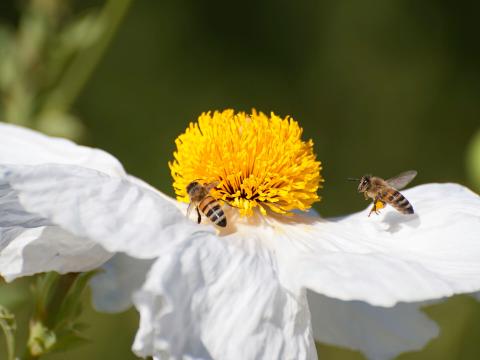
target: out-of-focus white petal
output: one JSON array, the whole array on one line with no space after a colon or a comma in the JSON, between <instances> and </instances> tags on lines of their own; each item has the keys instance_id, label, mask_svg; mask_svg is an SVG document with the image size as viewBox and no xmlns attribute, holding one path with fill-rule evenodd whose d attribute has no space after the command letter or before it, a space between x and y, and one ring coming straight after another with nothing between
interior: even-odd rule
<instances>
[{"instance_id":1,"label":"out-of-focus white petal","mask_svg":"<svg viewBox=\"0 0 480 360\"><path fill-rule=\"evenodd\" d=\"M77 145L69 140L47 136L35 131L26 128L4 123L0 123L0 164L35 165L51 163L76 165L100 171L113 176L124 176L125 172L119 161L111 155L101 150Z\"/></svg>"},{"instance_id":2,"label":"out-of-focus white petal","mask_svg":"<svg viewBox=\"0 0 480 360\"><path fill-rule=\"evenodd\" d=\"M0 180L0 274L9 282L17 277L30 275L41 272L54 271L61 273L76 271L86 271L97 267L106 261L111 255L98 244L85 238L77 237L54 225L48 220L25 211L19 202L15 192L5 183Z\"/></svg>"},{"instance_id":3,"label":"out-of-focus white petal","mask_svg":"<svg viewBox=\"0 0 480 360\"><path fill-rule=\"evenodd\" d=\"M295 296L282 287L270 262L263 257L245 252L215 236L206 234L197 234L184 243L162 254L155 263L144 286L134 296L134 303L140 313L140 326L133 348L139 356L152 355L163 359L167 353L172 359L317 359L310 327L310 316L305 294Z\"/></svg>"},{"instance_id":4,"label":"out-of-focus white petal","mask_svg":"<svg viewBox=\"0 0 480 360\"><path fill-rule=\"evenodd\" d=\"M132 296L135 291L141 288L146 279L146 276L152 265L154 260L150 259L138 259L119 253L113 257L101 267L101 272L92 279L90 283L92 290L93 305L98 311L107 312L119 312L124 311L133 305L132 300Z\"/></svg>"},{"instance_id":5,"label":"out-of-focus white petal","mask_svg":"<svg viewBox=\"0 0 480 360\"><path fill-rule=\"evenodd\" d=\"M362 300L374 305L391 306L401 301L411 302L437 298L464 292L472 292L480 289L480 197L462 186L451 184L431 184L417 187L403 192L413 205L416 214L408 216L400 214L390 207L383 209L380 216L367 217L368 209L359 213L332 221L311 218L302 224L293 222L279 226L279 231L285 234L278 239L278 258L291 281L328 296L345 300Z\"/></svg>"},{"instance_id":6,"label":"out-of-focus white petal","mask_svg":"<svg viewBox=\"0 0 480 360\"><path fill-rule=\"evenodd\" d=\"M313 333L316 340L326 343L345 347L363 352L368 359L375 360L383 360L392 359L402 353L421 349L432 339L438 336L439 332L438 326L420 310L424 303L401 303L389 308L372 306L364 302L356 301L345 301L334 299L308 291L308 297L312 318Z\"/></svg>"},{"instance_id":7,"label":"out-of-focus white petal","mask_svg":"<svg viewBox=\"0 0 480 360\"><path fill-rule=\"evenodd\" d=\"M189 220L169 201L159 193L134 183L127 178L112 177L97 171L76 166L62 165L12 166L0 166L0 179L15 191L22 206L28 212L37 214L77 236L87 238L100 244L109 252L123 252L134 257L147 259L157 257L170 247L175 246L196 232L215 232L212 226L199 226Z\"/></svg>"}]
</instances>

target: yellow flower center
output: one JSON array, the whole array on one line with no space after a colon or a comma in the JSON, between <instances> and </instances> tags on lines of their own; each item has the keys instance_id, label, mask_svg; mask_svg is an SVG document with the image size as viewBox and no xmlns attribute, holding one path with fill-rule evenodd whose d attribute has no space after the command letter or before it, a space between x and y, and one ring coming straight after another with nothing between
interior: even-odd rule
<instances>
[{"instance_id":1,"label":"yellow flower center","mask_svg":"<svg viewBox=\"0 0 480 360\"><path fill-rule=\"evenodd\" d=\"M238 209L241 215L251 215L256 207L265 215L268 209L278 213L284 214L296 209L307 211L314 202L320 201L317 191L323 179L320 175L321 165L313 152L313 141L301 141L302 129L297 122L287 116L284 120L272 113L269 117L253 110L251 115L242 112L235 114L233 110L224 110L223 112L203 113L196 123L190 123L189 127L175 141L178 150L174 152L174 160L169 164L174 181L173 186L179 201L190 202L186 188L188 184L194 180L203 184L216 183L216 187L211 191L211 195Z\"/></svg>"}]
</instances>

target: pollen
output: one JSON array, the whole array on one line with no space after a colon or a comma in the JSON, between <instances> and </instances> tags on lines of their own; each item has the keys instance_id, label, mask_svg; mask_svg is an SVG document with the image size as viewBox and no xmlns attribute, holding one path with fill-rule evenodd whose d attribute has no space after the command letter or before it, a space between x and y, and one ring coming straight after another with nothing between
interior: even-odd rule
<instances>
[{"instance_id":1,"label":"pollen","mask_svg":"<svg viewBox=\"0 0 480 360\"><path fill-rule=\"evenodd\" d=\"M193 123L175 140L176 148L173 160L169 164L173 180L173 185L178 201L190 202L186 187L190 182L197 181L206 184L216 184L210 195L237 209L241 215L251 215L258 209L264 216L270 210L276 213L289 214L293 210L307 211L314 203L320 200L317 192L323 180L320 174L321 166L314 153L312 140L305 141L301 139L303 129L290 117L282 118L272 113L268 116L263 113L253 110L251 114L241 112L237 113L231 110L202 113L197 122Z\"/></svg>"}]
</instances>

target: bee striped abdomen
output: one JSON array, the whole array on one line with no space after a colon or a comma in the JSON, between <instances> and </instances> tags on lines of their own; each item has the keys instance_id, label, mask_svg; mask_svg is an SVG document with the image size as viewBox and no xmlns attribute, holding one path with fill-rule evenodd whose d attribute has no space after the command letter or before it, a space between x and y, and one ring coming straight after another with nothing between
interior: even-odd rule
<instances>
[{"instance_id":1,"label":"bee striped abdomen","mask_svg":"<svg viewBox=\"0 0 480 360\"><path fill-rule=\"evenodd\" d=\"M211 196L206 196L198 205L199 210L213 223L218 226L225 227L227 223L226 217L224 212L217 200Z\"/></svg>"},{"instance_id":2,"label":"bee striped abdomen","mask_svg":"<svg viewBox=\"0 0 480 360\"><path fill-rule=\"evenodd\" d=\"M393 190L386 193L384 197L384 200L400 212L404 214L413 214L414 212L413 208L409 201L399 192L397 190Z\"/></svg>"}]
</instances>

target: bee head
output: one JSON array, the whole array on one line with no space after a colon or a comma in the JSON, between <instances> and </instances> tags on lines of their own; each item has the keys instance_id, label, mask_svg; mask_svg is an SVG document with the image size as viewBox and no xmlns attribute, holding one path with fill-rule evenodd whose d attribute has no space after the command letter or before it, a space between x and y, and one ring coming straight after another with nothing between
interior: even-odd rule
<instances>
[{"instance_id":1,"label":"bee head","mask_svg":"<svg viewBox=\"0 0 480 360\"><path fill-rule=\"evenodd\" d=\"M192 189L193 189L199 185L200 184L196 181L193 181L191 182L187 185L186 190L188 194L191 194Z\"/></svg>"},{"instance_id":2,"label":"bee head","mask_svg":"<svg viewBox=\"0 0 480 360\"><path fill-rule=\"evenodd\" d=\"M371 182L371 177L370 175L366 175L361 177L358 187L358 192L364 192L368 190L370 186Z\"/></svg>"}]
</instances>

